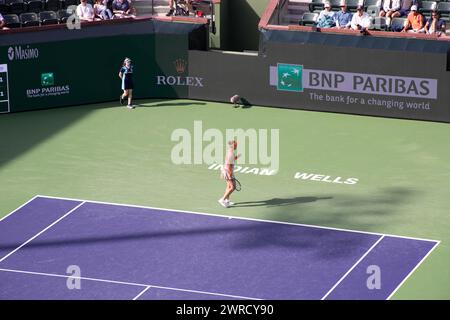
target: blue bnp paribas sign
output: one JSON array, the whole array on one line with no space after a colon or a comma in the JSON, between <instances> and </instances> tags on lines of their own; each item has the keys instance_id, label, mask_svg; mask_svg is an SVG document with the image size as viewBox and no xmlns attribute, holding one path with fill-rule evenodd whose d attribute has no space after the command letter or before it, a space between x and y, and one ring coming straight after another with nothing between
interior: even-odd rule
<instances>
[{"instance_id":1,"label":"blue bnp paribas sign","mask_svg":"<svg viewBox=\"0 0 450 320\"><path fill-rule=\"evenodd\" d=\"M278 76L277 89L281 91L303 92L302 76L303 72L303 65L285 64L281 64L280 62L277 66Z\"/></svg>"}]
</instances>

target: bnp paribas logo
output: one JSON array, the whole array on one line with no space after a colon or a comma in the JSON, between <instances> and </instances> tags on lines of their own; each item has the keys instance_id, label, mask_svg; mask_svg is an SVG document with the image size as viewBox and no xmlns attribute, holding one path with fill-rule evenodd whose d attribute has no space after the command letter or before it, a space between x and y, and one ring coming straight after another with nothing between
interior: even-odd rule
<instances>
[{"instance_id":1,"label":"bnp paribas logo","mask_svg":"<svg viewBox=\"0 0 450 320\"><path fill-rule=\"evenodd\" d=\"M304 92L303 91L302 77L303 71L303 65L286 64L278 63L277 65L278 77L277 90L282 91Z\"/></svg>"},{"instance_id":2,"label":"bnp paribas logo","mask_svg":"<svg viewBox=\"0 0 450 320\"><path fill-rule=\"evenodd\" d=\"M52 73L42 73L41 76L41 84L43 87L50 86L54 85L54 74Z\"/></svg>"}]
</instances>

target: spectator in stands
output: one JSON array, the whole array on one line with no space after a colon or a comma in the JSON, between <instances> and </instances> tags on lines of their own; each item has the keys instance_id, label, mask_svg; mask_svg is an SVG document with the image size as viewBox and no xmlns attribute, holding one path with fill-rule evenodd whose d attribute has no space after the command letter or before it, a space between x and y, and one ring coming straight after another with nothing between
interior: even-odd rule
<instances>
[{"instance_id":1,"label":"spectator in stands","mask_svg":"<svg viewBox=\"0 0 450 320\"><path fill-rule=\"evenodd\" d=\"M402 32L422 33L426 32L424 30L424 19L423 15L419 13L416 5L412 5L411 7L411 11L408 15L403 29Z\"/></svg>"},{"instance_id":2,"label":"spectator in stands","mask_svg":"<svg viewBox=\"0 0 450 320\"><path fill-rule=\"evenodd\" d=\"M94 14L94 10L92 6L92 5L87 3L87 0L81 0L81 2L77 7L76 11L77 15L81 21L93 21L95 16Z\"/></svg>"},{"instance_id":3,"label":"spectator in stands","mask_svg":"<svg viewBox=\"0 0 450 320\"><path fill-rule=\"evenodd\" d=\"M94 8L94 12L95 16L103 20L113 19L113 15L110 9L107 8L107 0L95 0Z\"/></svg>"},{"instance_id":4,"label":"spectator in stands","mask_svg":"<svg viewBox=\"0 0 450 320\"><path fill-rule=\"evenodd\" d=\"M3 29L7 29L9 28L5 27L5 22L3 17L0 12L0 30Z\"/></svg>"},{"instance_id":5,"label":"spectator in stands","mask_svg":"<svg viewBox=\"0 0 450 320\"><path fill-rule=\"evenodd\" d=\"M331 11L331 6L329 2L325 2L324 5L324 10L321 11L318 18L317 22L317 26L321 28L330 28L335 26L335 22L333 18L334 17L334 13L335 12Z\"/></svg>"},{"instance_id":6,"label":"spectator in stands","mask_svg":"<svg viewBox=\"0 0 450 320\"><path fill-rule=\"evenodd\" d=\"M382 9L381 10L379 16L382 17L386 17L386 24L390 26L391 17L392 19L394 14L398 13L401 7L401 1L399 0L384 0Z\"/></svg>"},{"instance_id":7,"label":"spectator in stands","mask_svg":"<svg viewBox=\"0 0 450 320\"><path fill-rule=\"evenodd\" d=\"M181 8L180 12L178 12L178 14L185 15L189 16L189 12L194 12L193 7L193 0L169 0L169 12L165 15L168 16L173 16L171 15L177 14L175 6L176 8L177 4L179 8Z\"/></svg>"},{"instance_id":8,"label":"spectator in stands","mask_svg":"<svg viewBox=\"0 0 450 320\"><path fill-rule=\"evenodd\" d=\"M114 0L113 3L113 12L116 16L120 18L135 17L135 9L131 6L129 1L127 0Z\"/></svg>"},{"instance_id":9,"label":"spectator in stands","mask_svg":"<svg viewBox=\"0 0 450 320\"><path fill-rule=\"evenodd\" d=\"M331 11L331 5L328 1L324 3L324 10L321 11L319 15L318 19L320 19L325 16L328 16L333 17L334 13L335 12Z\"/></svg>"},{"instance_id":10,"label":"spectator in stands","mask_svg":"<svg viewBox=\"0 0 450 320\"><path fill-rule=\"evenodd\" d=\"M175 10L175 4L174 0L169 0L169 11L166 15L166 16L170 16L174 14Z\"/></svg>"},{"instance_id":11,"label":"spectator in stands","mask_svg":"<svg viewBox=\"0 0 450 320\"><path fill-rule=\"evenodd\" d=\"M434 34L439 36L446 33L445 32L446 28L446 24L445 20L441 19L440 11L439 13L435 8L432 12L431 16L427 21L425 25L424 30L426 34Z\"/></svg>"},{"instance_id":12,"label":"spectator in stands","mask_svg":"<svg viewBox=\"0 0 450 320\"><path fill-rule=\"evenodd\" d=\"M402 0L401 3L400 9L392 14L391 17L391 18L398 17L407 17L410 12L411 6L414 4L416 4L417 0Z\"/></svg>"},{"instance_id":13,"label":"spectator in stands","mask_svg":"<svg viewBox=\"0 0 450 320\"><path fill-rule=\"evenodd\" d=\"M336 24L336 28L341 28L339 29L346 28L350 28L351 26L352 15L353 15L349 10L348 12L347 6L345 0L340 2L340 5L341 11L338 12L334 14L334 19Z\"/></svg>"},{"instance_id":14,"label":"spectator in stands","mask_svg":"<svg viewBox=\"0 0 450 320\"><path fill-rule=\"evenodd\" d=\"M358 5L357 7L357 11L352 17L351 24L351 28L354 30L359 30L361 33L366 34L367 30L371 27L371 18L364 10L364 9L363 5Z\"/></svg>"}]
</instances>

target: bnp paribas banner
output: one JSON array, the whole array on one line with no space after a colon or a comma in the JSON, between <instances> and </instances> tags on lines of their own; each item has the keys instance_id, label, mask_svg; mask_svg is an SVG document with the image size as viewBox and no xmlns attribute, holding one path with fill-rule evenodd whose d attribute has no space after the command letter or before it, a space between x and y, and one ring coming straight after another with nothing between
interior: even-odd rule
<instances>
[{"instance_id":1,"label":"bnp paribas banner","mask_svg":"<svg viewBox=\"0 0 450 320\"><path fill-rule=\"evenodd\" d=\"M208 99L227 102L232 95L237 94L253 105L324 111L365 115L450 122L450 91L448 85L450 81L450 73L446 71L446 54L433 54L348 48L336 48L331 52L324 46L316 46L281 44L272 44L266 55L231 54L214 52L189 52L190 74L203 78L203 87L190 87L189 97L197 99Z\"/></svg>"},{"instance_id":2,"label":"bnp paribas banner","mask_svg":"<svg viewBox=\"0 0 450 320\"><path fill-rule=\"evenodd\" d=\"M403 77L390 75L342 72L328 70L306 69L303 65L279 63L275 66L270 66L270 85L276 87L278 91L285 91L303 93L305 89L309 89L306 97L313 101L329 102L347 105L353 104L363 106L377 106L386 108L431 110L431 106L438 96L438 79L411 77ZM420 102L402 99L404 97L422 99ZM366 94L357 98L350 94Z\"/></svg>"}]
</instances>

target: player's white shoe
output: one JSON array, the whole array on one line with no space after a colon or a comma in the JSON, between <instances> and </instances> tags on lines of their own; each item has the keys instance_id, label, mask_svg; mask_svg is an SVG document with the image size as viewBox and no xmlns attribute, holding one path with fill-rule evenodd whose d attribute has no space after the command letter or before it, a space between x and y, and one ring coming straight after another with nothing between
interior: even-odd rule
<instances>
[{"instance_id":1,"label":"player's white shoe","mask_svg":"<svg viewBox=\"0 0 450 320\"><path fill-rule=\"evenodd\" d=\"M228 208L229 206L229 205L225 200L221 199L218 200L218 201L223 207Z\"/></svg>"},{"instance_id":2,"label":"player's white shoe","mask_svg":"<svg viewBox=\"0 0 450 320\"><path fill-rule=\"evenodd\" d=\"M230 201L228 198L227 200L225 200L226 203L231 206L232 205L236 204L235 203Z\"/></svg>"},{"instance_id":3,"label":"player's white shoe","mask_svg":"<svg viewBox=\"0 0 450 320\"><path fill-rule=\"evenodd\" d=\"M127 108L129 109L133 109L136 107L133 105L127 105Z\"/></svg>"}]
</instances>

